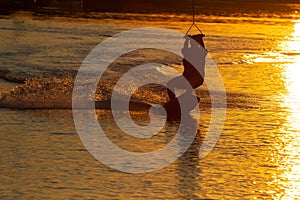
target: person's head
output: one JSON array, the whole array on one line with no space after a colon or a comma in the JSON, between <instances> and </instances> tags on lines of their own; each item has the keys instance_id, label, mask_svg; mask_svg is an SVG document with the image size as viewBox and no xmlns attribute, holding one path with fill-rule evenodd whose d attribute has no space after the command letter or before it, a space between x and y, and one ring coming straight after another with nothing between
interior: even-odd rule
<instances>
[{"instance_id":1,"label":"person's head","mask_svg":"<svg viewBox=\"0 0 300 200\"><path fill-rule=\"evenodd\" d=\"M191 40L191 46L197 46L201 45L204 49L205 48L204 41L203 42L203 37L205 37L205 35L203 34L199 34L190 36L193 40Z\"/></svg>"}]
</instances>

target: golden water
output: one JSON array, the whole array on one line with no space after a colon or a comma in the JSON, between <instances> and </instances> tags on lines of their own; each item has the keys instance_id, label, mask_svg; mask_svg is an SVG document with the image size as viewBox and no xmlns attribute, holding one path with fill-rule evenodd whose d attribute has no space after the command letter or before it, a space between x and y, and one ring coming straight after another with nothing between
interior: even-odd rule
<instances>
[{"instance_id":1,"label":"golden water","mask_svg":"<svg viewBox=\"0 0 300 200\"><path fill-rule=\"evenodd\" d=\"M208 156L201 160L198 159L198 150L210 120L210 109L203 109L196 139L188 151L174 163L165 168L147 174L127 174L110 169L94 159L85 149L76 132L70 110L16 110L0 109L1 116L0 121L1 158L0 171L1 175L0 188L0 198L9 199L157 199L300 199L300 94L299 90L300 60L300 21L296 19L270 19L271 23L263 19L248 18L246 22L239 19L225 23L199 23L207 35L206 40L207 48L219 67L229 99L240 106L230 106L227 110L226 120L222 134L216 146ZM10 48L26 49L26 44L33 45L39 49L48 45L49 49L34 52L26 62L31 63L43 58L43 54L51 53L58 46L62 49L65 43L73 54L80 45L77 39L73 46L70 44L74 35L82 39L83 46L91 48L102 40L96 36L80 34L81 31L96 31L100 27L106 27L101 32L114 30L108 33L118 32L119 27L127 28L145 25L176 28L182 32L189 24L184 22L139 22L132 20L108 22L95 21L83 22L68 21L64 19L48 19L49 23L42 21L33 21L33 27L48 26L46 30L58 30L65 29L74 31L64 33L42 32L23 30L18 37L25 38ZM177 123L168 123L160 135L145 148L145 142L133 141L120 136L120 132L113 122L109 111L97 110L97 117L113 141L126 148L151 150L156 147L166 144L177 130ZM5 68L23 70L22 65L17 65L20 61L7 61ZM142 123L146 120L141 113L134 113L133 118L138 122ZM7 37L16 30L2 28L0 34ZM42 38L49 38L53 45L37 43ZM68 55L68 51L63 50L65 57L59 61L63 62ZM1 41L2 47L13 40ZM53 56L53 60L60 60L59 56ZM7 19L1 19L4 23L9 23ZM26 57L20 54L18 60ZM49 62L46 68L52 68ZM37 72L30 68L32 74ZM73 29L80 26L81 30ZM0 52L6 52L3 47ZM66 41L58 40L63 37ZM49 58L44 59L50 62Z\"/></svg>"}]
</instances>

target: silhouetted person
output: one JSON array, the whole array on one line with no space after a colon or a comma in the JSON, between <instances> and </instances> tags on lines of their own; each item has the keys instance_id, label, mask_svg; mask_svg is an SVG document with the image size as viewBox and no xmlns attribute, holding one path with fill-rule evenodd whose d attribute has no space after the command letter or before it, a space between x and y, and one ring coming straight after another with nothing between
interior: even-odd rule
<instances>
[{"instance_id":1,"label":"silhouetted person","mask_svg":"<svg viewBox=\"0 0 300 200\"><path fill-rule=\"evenodd\" d=\"M189 35L185 36L185 41L184 45L182 49L184 71L182 76L179 76L171 80L167 84L168 88L167 90L170 100L170 101L176 98L175 93L175 88L180 89L185 89L187 94L192 94L193 90L194 89L202 85L204 81L205 71L204 73L205 64L205 60L207 53L203 40L204 34L193 35L193 36ZM186 79L192 87L187 86L185 79ZM196 65L194 67L189 61L190 61Z\"/></svg>"}]
</instances>

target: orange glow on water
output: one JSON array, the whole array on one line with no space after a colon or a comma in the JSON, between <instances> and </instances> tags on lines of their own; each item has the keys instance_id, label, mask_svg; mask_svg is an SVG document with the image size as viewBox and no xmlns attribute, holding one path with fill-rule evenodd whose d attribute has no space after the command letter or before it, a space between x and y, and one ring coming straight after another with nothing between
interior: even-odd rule
<instances>
[{"instance_id":1,"label":"orange glow on water","mask_svg":"<svg viewBox=\"0 0 300 200\"><path fill-rule=\"evenodd\" d=\"M291 34L291 39L283 43L282 47L284 51L289 52L290 52L290 55L295 54L299 54L300 52L300 20L295 20L294 31L292 35Z\"/></svg>"},{"instance_id":2,"label":"orange glow on water","mask_svg":"<svg viewBox=\"0 0 300 200\"><path fill-rule=\"evenodd\" d=\"M289 40L282 44L284 52L291 52L288 54L291 58L289 63L283 65L285 80L286 93L283 97L283 107L287 110L289 114L286 118L286 123L282 127L282 136L281 140L283 141L284 145L279 151L280 158L279 161L279 169L282 173L275 182L277 182L278 186L284 188L283 193L277 197L280 199L299 199L300 183L300 134L299 130L300 124L300 93L299 91L300 81L299 77L300 73L300 27L300 20L296 20L294 27L294 31Z\"/></svg>"}]
</instances>

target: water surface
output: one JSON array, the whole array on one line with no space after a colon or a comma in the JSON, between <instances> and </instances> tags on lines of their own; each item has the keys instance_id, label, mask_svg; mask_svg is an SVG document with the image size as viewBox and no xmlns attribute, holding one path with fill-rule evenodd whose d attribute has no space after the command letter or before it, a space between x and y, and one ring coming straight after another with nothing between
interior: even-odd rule
<instances>
[{"instance_id":1,"label":"water surface","mask_svg":"<svg viewBox=\"0 0 300 200\"><path fill-rule=\"evenodd\" d=\"M294 13L285 13L284 16L269 18L202 16L207 19L197 24L207 36L205 40L207 48L220 70L226 90L228 102L226 121L220 138L216 146L206 158L198 160L198 151L210 121L210 108L206 106L201 107L200 123L195 141L186 153L174 163L160 170L144 174L127 174L109 168L94 159L86 150L79 138L75 129L71 110L47 109L36 110L0 109L1 169L0 197L4 199L72 199L217 199L298 199L300 188L299 127L300 99L298 89L300 45L300 22ZM24 101L45 105L49 104L52 108L60 102L68 102L70 97L72 81L83 59L102 40L124 30L144 26L171 28L184 33L190 23L180 20L170 20L141 21L123 17L127 19L109 20L79 19L63 17L44 18L22 13L22 14L0 19L0 47L2 78L11 82L21 82L27 78L32 78L15 90L4 95L9 102ZM126 149L148 151L168 143L178 128L177 122L167 123L162 131L153 141L141 142L124 136L114 123L109 110L97 110L97 118L111 139ZM115 68L108 73L109 79L103 82L106 89L110 89L113 78L119 76L124 67L136 66L137 60L143 58L143 54L136 53L115 64ZM150 51L150 56L180 69L180 60ZM153 96L137 94L135 98L141 101L162 101L166 98L155 93ZM131 114L137 123L143 124L149 120L144 113L136 112ZM10 91L14 84L1 80L1 90ZM98 98L107 97L101 91ZM200 90L205 91L207 87L203 86Z\"/></svg>"}]
</instances>

